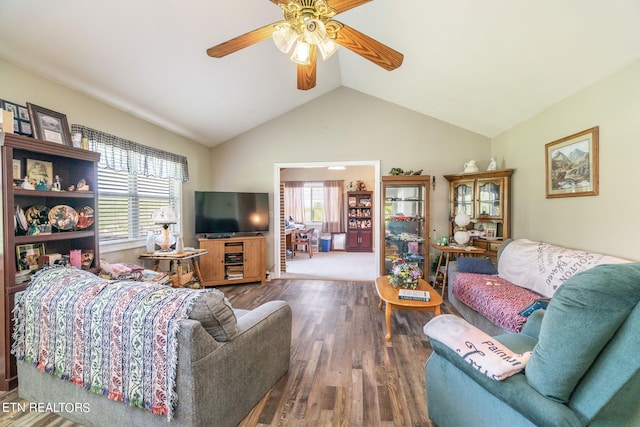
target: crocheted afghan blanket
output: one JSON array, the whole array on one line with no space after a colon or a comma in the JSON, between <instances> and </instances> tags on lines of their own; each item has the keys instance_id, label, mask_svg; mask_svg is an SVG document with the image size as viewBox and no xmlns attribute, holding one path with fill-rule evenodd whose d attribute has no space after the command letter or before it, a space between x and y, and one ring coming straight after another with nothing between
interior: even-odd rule
<instances>
[{"instance_id":1,"label":"crocheted afghan blanket","mask_svg":"<svg viewBox=\"0 0 640 427\"><path fill-rule=\"evenodd\" d=\"M108 281L76 268L49 268L37 273L29 286L16 300L14 312L14 343L12 351L18 359L30 362L41 370L70 381L94 392L171 418L176 404L175 381L177 366L177 334L179 321L187 317L200 292L187 289L177 289L157 284L127 281Z\"/></svg>"}]
</instances>

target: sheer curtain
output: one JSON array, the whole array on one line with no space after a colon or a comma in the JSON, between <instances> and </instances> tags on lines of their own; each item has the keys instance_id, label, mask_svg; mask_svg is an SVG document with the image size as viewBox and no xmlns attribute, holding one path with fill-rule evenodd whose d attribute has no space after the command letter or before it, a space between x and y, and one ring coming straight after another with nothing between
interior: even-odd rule
<instances>
[{"instance_id":1,"label":"sheer curtain","mask_svg":"<svg viewBox=\"0 0 640 427\"><path fill-rule=\"evenodd\" d=\"M304 222L304 181L286 181L284 184L284 216L286 221L291 217L297 222Z\"/></svg>"},{"instance_id":2,"label":"sheer curtain","mask_svg":"<svg viewBox=\"0 0 640 427\"><path fill-rule=\"evenodd\" d=\"M343 195L344 181L340 180L335 180L333 181L324 181L324 220L322 226L322 233L344 232L344 197Z\"/></svg>"}]
</instances>

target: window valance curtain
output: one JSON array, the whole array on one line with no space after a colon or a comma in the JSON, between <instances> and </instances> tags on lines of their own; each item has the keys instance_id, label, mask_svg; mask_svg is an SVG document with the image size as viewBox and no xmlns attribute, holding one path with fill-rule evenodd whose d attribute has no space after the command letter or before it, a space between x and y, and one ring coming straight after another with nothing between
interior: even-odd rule
<instances>
[{"instance_id":1,"label":"window valance curtain","mask_svg":"<svg viewBox=\"0 0 640 427\"><path fill-rule=\"evenodd\" d=\"M102 153L98 167L111 170L144 176L175 179L186 183L189 179L187 157L146 146L81 125L71 124L72 133L81 133L83 138L88 138L90 150Z\"/></svg>"}]
</instances>

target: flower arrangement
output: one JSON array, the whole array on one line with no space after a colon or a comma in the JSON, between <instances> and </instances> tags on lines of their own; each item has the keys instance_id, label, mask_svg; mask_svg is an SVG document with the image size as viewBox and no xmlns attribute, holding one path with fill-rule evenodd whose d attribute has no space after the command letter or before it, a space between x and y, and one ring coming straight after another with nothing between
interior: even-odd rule
<instances>
[{"instance_id":1,"label":"flower arrangement","mask_svg":"<svg viewBox=\"0 0 640 427\"><path fill-rule=\"evenodd\" d=\"M392 268L392 273L389 277L389 282L392 286L397 287L413 289L416 289L418 285L418 279L422 276L422 272L416 263L398 262Z\"/></svg>"}]
</instances>

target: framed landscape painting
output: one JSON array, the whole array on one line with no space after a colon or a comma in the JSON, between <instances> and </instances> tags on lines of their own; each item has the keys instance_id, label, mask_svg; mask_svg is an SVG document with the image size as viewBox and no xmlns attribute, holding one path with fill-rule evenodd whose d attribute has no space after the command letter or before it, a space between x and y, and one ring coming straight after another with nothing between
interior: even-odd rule
<instances>
[{"instance_id":1,"label":"framed landscape painting","mask_svg":"<svg viewBox=\"0 0 640 427\"><path fill-rule=\"evenodd\" d=\"M545 145L546 153L546 198L551 198L581 196L591 196L598 195L598 185L599 181L598 172L598 141L599 127L594 127L549 143Z\"/></svg>"}]
</instances>

